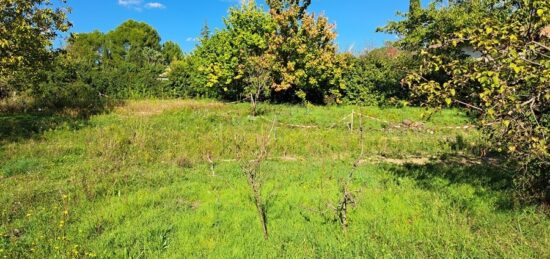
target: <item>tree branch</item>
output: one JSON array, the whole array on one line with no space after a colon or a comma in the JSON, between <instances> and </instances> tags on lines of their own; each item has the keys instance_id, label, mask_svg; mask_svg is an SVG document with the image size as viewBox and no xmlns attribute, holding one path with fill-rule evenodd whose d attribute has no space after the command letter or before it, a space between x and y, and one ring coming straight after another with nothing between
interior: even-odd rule
<instances>
[{"instance_id":1,"label":"tree branch","mask_svg":"<svg viewBox=\"0 0 550 259\"><path fill-rule=\"evenodd\" d=\"M483 112L486 112L483 109L478 107L471 104L466 103L455 99L453 101L456 103L460 104L473 109Z\"/></svg>"}]
</instances>

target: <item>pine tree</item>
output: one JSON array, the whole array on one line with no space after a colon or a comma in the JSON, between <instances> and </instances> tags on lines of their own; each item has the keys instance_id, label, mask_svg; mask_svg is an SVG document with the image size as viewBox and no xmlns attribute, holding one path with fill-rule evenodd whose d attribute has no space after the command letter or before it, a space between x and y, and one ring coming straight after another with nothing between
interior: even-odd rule
<instances>
[{"instance_id":1,"label":"pine tree","mask_svg":"<svg viewBox=\"0 0 550 259\"><path fill-rule=\"evenodd\" d=\"M208 23L208 21L206 20L203 27L201 31L201 36L200 40L203 44L207 41L209 40L210 36L210 29Z\"/></svg>"}]
</instances>

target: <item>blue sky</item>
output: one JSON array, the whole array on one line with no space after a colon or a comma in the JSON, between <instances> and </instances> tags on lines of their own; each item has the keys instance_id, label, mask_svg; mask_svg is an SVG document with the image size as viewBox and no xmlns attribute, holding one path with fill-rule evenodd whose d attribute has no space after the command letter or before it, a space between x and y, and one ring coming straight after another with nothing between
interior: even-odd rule
<instances>
[{"instance_id":1,"label":"blue sky","mask_svg":"<svg viewBox=\"0 0 550 259\"><path fill-rule=\"evenodd\" d=\"M199 35L203 25L207 20L212 30L223 27L222 19L227 13L228 8L239 3L239 0L104 0L69 0L69 5L72 9L70 19L73 24L72 32L89 32L97 29L104 32L111 30L126 20L131 19L145 22L156 28L159 32L163 41L171 40L180 44L184 51L188 52L192 50L196 43L192 40ZM387 41L395 39L395 35L387 35L375 32L377 27L385 25L388 21L398 19L395 12L408 10L408 0L313 0L310 10L312 12L325 14L335 24L338 35L337 42L342 50L354 49L354 51L381 46ZM258 3L265 8L265 4L260 0Z\"/></svg>"}]
</instances>

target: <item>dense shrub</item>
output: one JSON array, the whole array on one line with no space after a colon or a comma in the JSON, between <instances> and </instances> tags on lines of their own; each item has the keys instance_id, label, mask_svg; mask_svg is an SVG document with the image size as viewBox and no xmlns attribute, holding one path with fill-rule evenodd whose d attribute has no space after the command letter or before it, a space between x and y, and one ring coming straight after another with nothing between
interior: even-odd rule
<instances>
[{"instance_id":1,"label":"dense shrub","mask_svg":"<svg viewBox=\"0 0 550 259\"><path fill-rule=\"evenodd\" d=\"M347 61L350 65L345 71L344 75L346 88L343 92L344 96L344 102L348 104L371 105L380 105L392 103L399 101L407 101L409 97L409 90L402 86L401 81L413 67L414 63L411 54L391 46L385 47L368 51L358 57L347 55Z\"/></svg>"},{"instance_id":2,"label":"dense shrub","mask_svg":"<svg viewBox=\"0 0 550 259\"><path fill-rule=\"evenodd\" d=\"M181 49L173 43L168 42L161 46L160 37L154 28L146 24L130 20L124 23L112 31L106 34L98 32L75 34L69 40L67 48L68 57L76 68L77 77L101 94L117 99L163 97L172 97L173 92L166 88L166 84L160 78L165 71L168 63L182 57Z\"/></svg>"},{"instance_id":3,"label":"dense shrub","mask_svg":"<svg viewBox=\"0 0 550 259\"><path fill-rule=\"evenodd\" d=\"M263 97L269 96L269 100L277 102L311 102L321 104L329 102L341 103L341 90L345 87L343 78L344 60L341 55L337 55L336 50L334 26L323 16L315 16L307 12L310 1L300 2L284 0L268 1L270 12L266 12L255 5L254 1L246 1L239 7L234 7L229 10L229 15L224 19L225 27L211 35L204 33L199 45L186 61L174 63L171 67L171 84L184 91L183 95L207 96L230 100L241 100L249 97L248 88L252 79L246 69L251 60L265 62L259 66L269 67L270 84Z\"/></svg>"},{"instance_id":4,"label":"dense shrub","mask_svg":"<svg viewBox=\"0 0 550 259\"><path fill-rule=\"evenodd\" d=\"M75 65L63 55L58 56L50 69L44 72L44 80L34 88L33 92L36 99L34 105L41 110L57 110L65 108L73 108L78 109L79 115L85 115L101 111L104 108L108 101L101 93L90 84L82 80L78 73Z\"/></svg>"}]
</instances>

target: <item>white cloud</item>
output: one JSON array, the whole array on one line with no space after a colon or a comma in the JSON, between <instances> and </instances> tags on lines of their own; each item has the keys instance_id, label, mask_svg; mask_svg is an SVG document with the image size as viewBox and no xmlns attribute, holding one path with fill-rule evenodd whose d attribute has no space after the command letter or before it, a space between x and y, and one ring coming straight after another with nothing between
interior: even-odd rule
<instances>
[{"instance_id":1,"label":"white cloud","mask_svg":"<svg viewBox=\"0 0 550 259\"><path fill-rule=\"evenodd\" d=\"M122 6L129 7L135 7L142 4L142 0L118 0L118 4Z\"/></svg>"},{"instance_id":2,"label":"white cloud","mask_svg":"<svg viewBox=\"0 0 550 259\"><path fill-rule=\"evenodd\" d=\"M167 7L164 4L156 2L150 2L145 4L145 7L149 9L164 9Z\"/></svg>"},{"instance_id":3,"label":"white cloud","mask_svg":"<svg viewBox=\"0 0 550 259\"><path fill-rule=\"evenodd\" d=\"M148 2L144 4L144 0L117 0L118 4L118 5L131 9L138 11L142 11L144 9L142 8L151 9L165 9L166 7L165 5L159 2Z\"/></svg>"}]
</instances>

